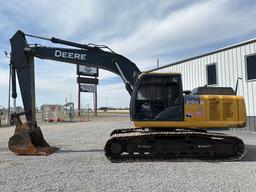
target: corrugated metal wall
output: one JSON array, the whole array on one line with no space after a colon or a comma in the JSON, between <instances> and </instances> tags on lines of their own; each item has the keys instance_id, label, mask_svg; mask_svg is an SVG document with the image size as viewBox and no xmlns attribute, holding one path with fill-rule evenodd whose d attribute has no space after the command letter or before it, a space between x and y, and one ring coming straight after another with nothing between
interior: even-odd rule
<instances>
[{"instance_id":1,"label":"corrugated metal wall","mask_svg":"<svg viewBox=\"0 0 256 192\"><path fill-rule=\"evenodd\" d=\"M206 65L216 63L217 71L217 86L224 86L231 87L235 88L237 78L240 77L243 79L239 82L238 95L244 96L246 104L248 117L247 126L244 130L249 131L256 131L256 80L247 81L246 70L246 62L245 56L250 55L256 53L256 42L251 42L251 43L232 48L219 52L189 60L187 61L156 70L156 71L161 72L178 72L182 74L183 84L183 90L190 90L196 87L205 85L207 82Z\"/></svg>"}]
</instances>

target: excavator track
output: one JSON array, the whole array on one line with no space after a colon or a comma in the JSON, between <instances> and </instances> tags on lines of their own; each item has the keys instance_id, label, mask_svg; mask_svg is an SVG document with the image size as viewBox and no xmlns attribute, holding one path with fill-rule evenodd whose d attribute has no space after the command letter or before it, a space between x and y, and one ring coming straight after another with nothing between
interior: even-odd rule
<instances>
[{"instance_id":1,"label":"excavator track","mask_svg":"<svg viewBox=\"0 0 256 192\"><path fill-rule=\"evenodd\" d=\"M245 152L245 146L242 140L236 137L220 133L201 132L183 129L179 129L175 130L171 129L166 131L156 131L140 129L119 129L111 133L112 135L105 145L105 155L110 161L115 162L143 160L165 160L188 159L211 160L215 161L222 160L232 161L241 159Z\"/></svg>"}]
</instances>

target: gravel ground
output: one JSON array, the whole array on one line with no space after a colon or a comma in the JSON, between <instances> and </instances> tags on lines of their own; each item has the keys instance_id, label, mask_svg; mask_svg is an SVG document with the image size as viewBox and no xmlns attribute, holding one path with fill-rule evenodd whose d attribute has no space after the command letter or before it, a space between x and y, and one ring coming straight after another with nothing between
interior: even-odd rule
<instances>
[{"instance_id":1,"label":"gravel ground","mask_svg":"<svg viewBox=\"0 0 256 192\"><path fill-rule=\"evenodd\" d=\"M104 191L176 191L191 191L210 192L221 191L225 192L234 191L252 192L256 191L256 133L242 132L235 132L229 131L228 133L242 138L246 144L247 153L241 161L235 162L206 162L194 161L168 162L164 161L158 162L145 162L111 163L105 158L103 149L105 142L108 138L111 131L117 128L126 128L131 126L128 116L124 115L115 115L117 116L100 118L96 120L88 122L51 124L43 124L42 130L47 141L51 144L61 148L58 152L46 157L42 156L16 156L7 150L7 145L8 139L12 134L15 129L5 128L0 129L0 191Z\"/></svg>"}]
</instances>

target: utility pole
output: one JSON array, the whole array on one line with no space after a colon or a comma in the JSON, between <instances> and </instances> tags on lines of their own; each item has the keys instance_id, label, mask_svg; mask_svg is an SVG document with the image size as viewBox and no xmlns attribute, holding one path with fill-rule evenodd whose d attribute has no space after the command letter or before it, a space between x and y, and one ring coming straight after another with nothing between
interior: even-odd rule
<instances>
[{"instance_id":1,"label":"utility pole","mask_svg":"<svg viewBox=\"0 0 256 192\"><path fill-rule=\"evenodd\" d=\"M161 67L160 66L159 63L159 59L157 57L157 68Z\"/></svg>"},{"instance_id":2,"label":"utility pole","mask_svg":"<svg viewBox=\"0 0 256 192\"><path fill-rule=\"evenodd\" d=\"M80 83L78 83L78 115L80 118ZM80 78L80 75L79 76Z\"/></svg>"},{"instance_id":3,"label":"utility pole","mask_svg":"<svg viewBox=\"0 0 256 192\"><path fill-rule=\"evenodd\" d=\"M7 113L6 124L9 124L10 120L10 104L11 90L11 78L12 74L11 63L9 63L10 68L9 73L9 83L8 98L8 109ZM6 57L9 58L10 58L10 57L7 51L4 52Z\"/></svg>"},{"instance_id":4,"label":"utility pole","mask_svg":"<svg viewBox=\"0 0 256 192\"><path fill-rule=\"evenodd\" d=\"M94 101L94 115L97 116L97 86L95 83L95 92L93 93L94 99L93 97ZM95 79L97 78L96 76Z\"/></svg>"},{"instance_id":5,"label":"utility pole","mask_svg":"<svg viewBox=\"0 0 256 192\"><path fill-rule=\"evenodd\" d=\"M10 120L10 98L11 84L11 67L10 65L9 78L9 84L8 99L8 110L7 115L6 124L9 124Z\"/></svg>"},{"instance_id":6,"label":"utility pole","mask_svg":"<svg viewBox=\"0 0 256 192\"><path fill-rule=\"evenodd\" d=\"M14 98L13 101L13 107L15 113L16 111L16 98Z\"/></svg>"}]
</instances>

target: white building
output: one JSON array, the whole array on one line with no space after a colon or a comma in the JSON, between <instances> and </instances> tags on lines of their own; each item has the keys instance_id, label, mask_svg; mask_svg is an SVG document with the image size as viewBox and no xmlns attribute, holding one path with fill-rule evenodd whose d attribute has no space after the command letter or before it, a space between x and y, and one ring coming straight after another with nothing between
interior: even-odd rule
<instances>
[{"instance_id":1,"label":"white building","mask_svg":"<svg viewBox=\"0 0 256 192\"><path fill-rule=\"evenodd\" d=\"M248 115L246 131L256 131L256 39L252 39L247 41L236 44L201 55L182 60L153 70L151 71L164 72L178 72L182 74L183 86L183 90L190 90L196 87L201 86L207 85L212 86L216 86L233 87L235 90L237 78L242 78L239 82L237 91L239 95L244 96L246 104L247 110L247 117Z\"/></svg>"}]
</instances>

